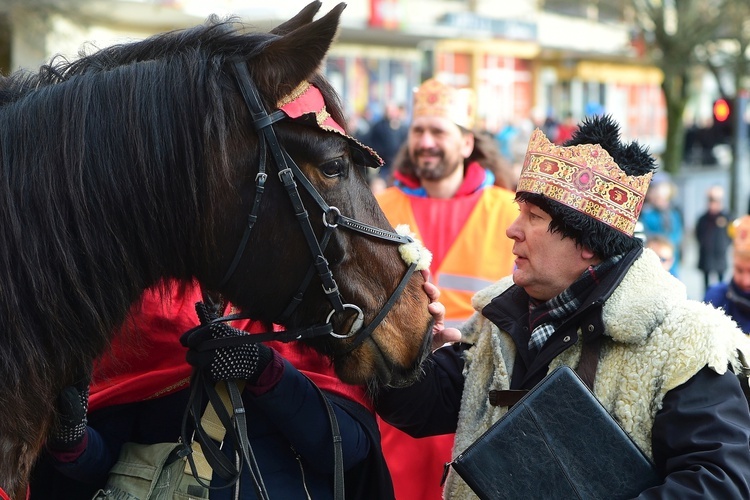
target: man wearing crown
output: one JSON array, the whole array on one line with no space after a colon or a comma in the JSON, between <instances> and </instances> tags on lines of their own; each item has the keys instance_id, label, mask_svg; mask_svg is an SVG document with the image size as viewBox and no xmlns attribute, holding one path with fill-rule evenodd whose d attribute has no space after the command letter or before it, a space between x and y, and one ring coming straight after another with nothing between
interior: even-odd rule
<instances>
[{"instance_id":1,"label":"man wearing crown","mask_svg":"<svg viewBox=\"0 0 750 500\"><path fill-rule=\"evenodd\" d=\"M512 242L504 232L518 214L511 191L497 186L494 172L486 167L493 153L500 158L493 140L472 132L475 106L473 90L454 88L436 79L428 79L413 94L413 108L406 146L394 168L394 185L378 196L378 201L392 225L408 224L432 254L431 278L442 290L441 299L446 308L446 320L455 325L468 319L473 312L470 299L474 293L508 274L513 268ZM449 459L454 440L451 434L416 440L387 425L381 425L383 451L392 474L397 498L413 500L432 500L440 497L442 466Z\"/></svg>"},{"instance_id":2,"label":"man wearing crown","mask_svg":"<svg viewBox=\"0 0 750 500\"><path fill-rule=\"evenodd\" d=\"M437 349L425 364L425 378L409 388L384 390L377 399L378 412L385 420L416 437L456 431L454 457L468 447L511 407L523 393L538 384L552 369L564 365L574 368L593 390L598 399L647 456L651 458L664 482L644 491L639 498L750 498L750 412L737 377L741 363L738 351L750 356L750 341L723 312L705 304L687 299L685 286L663 269L657 255L632 235L655 164L645 148L636 143L621 144L618 125L607 116L588 119L564 146L553 145L538 129L531 137L515 197L521 213L506 232L514 242L515 268L512 274L473 296L474 315L460 330L460 341ZM465 482L451 470L443 493L446 499L477 498ZM449 328L441 329L439 316L435 345L459 338L459 331ZM529 449L528 460L534 461L534 449Z\"/></svg>"}]
</instances>

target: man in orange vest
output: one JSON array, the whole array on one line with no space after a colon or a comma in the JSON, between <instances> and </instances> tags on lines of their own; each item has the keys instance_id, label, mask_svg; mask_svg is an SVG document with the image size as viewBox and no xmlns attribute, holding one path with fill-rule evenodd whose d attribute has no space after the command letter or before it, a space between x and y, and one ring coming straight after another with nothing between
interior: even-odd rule
<instances>
[{"instance_id":1,"label":"man in orange vest","mask_svg":"<svg viewBox=\"0 0 750 500\"><path fill-rule=\"evenodd\" d=\"M512 252L513 241L506 236L506 230L519 214L512 191L496 186L496 169L488 163L498 157L495 144L472 132L475 108L471 89L455 89L433 78L424 82L414 93L413 117L403 153L394 166L394 185L377 196L381 207L392 224L408 224L416 235L433 254L430 270L433 282L441 289L441 301L446 307L446 326L456 326L472 315L471 297L477 291L512 272L514 259ZM420 500L434 500L442 497L441 478L444 464L450 460L454 434L415 439L380 420L383 449L392 476L397 499Z\"/></svg>"}]
</instances>

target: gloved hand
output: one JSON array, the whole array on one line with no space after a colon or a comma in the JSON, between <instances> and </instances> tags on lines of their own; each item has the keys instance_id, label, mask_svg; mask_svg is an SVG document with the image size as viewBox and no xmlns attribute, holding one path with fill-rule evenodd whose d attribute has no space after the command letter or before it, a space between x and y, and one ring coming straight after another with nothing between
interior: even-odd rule
<instances>
[{"instance_id":1,"label":"gloved hand","mask_svg":"<svg viewBox=\"0 0 750 500\"><path fill-rule=\"evenodd\" d=\"M272 349L258 342L250 343L240 341L237 345L222 347L214 350L204 351L197 350L201 343L208 340L229 337L247 337L249 333L230 326L223 322L211 323L207 328L199 329L192 332L183 339L183 344L189 348L186 358L189 363L199 369L204 370L210 379L214 382L236 379L247 381L251 384L255 384L260 375L273 358ZM196 310L202 325L206 325L219 316L210 310L204 303L200 302L196 304Z\"/></svg>"},{"instance_id":2,"label":"gloved hand","mask_svg":"<svg viewBox=\"0 0 750 500\"><path fill-rule=\"evenodd\" d=\"M50 434L47 440L47 445L50 449L61 451L72 450L82 442L86 431L87 423L87 415L89 392L89 380L87 378L71 386L64 387L58 396L56 403L57 411L57 419L51 430Z\"/></svg>"}]
</instances>

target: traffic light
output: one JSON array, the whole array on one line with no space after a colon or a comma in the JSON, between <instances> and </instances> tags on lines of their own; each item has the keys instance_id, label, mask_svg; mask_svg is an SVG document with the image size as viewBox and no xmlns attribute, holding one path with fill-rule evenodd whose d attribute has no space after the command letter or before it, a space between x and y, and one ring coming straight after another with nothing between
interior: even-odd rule
<instances>
[{"instance_id":1,"label":"traffic light","mask_svg":"<svg viewBox=\"0 0 750 500\"><path fill-rule=\"evenodd\" d=\"M732 99L720 98L713 102L713 126L714 138L717 143L731 143L733 128L733 103Z\"/></svg>"},{"instance_id":2,"label":"traffic light","mask_svg":"<svg viewBox=\"0 0 750 500\"><path fill-rule=\"evenodd\" d=\"M727 122L731 115L731 107L729 103L726 99L720 98L715 101L713 105L713 110L714 118L716 122Z\"/></svg>"}]
</instances>

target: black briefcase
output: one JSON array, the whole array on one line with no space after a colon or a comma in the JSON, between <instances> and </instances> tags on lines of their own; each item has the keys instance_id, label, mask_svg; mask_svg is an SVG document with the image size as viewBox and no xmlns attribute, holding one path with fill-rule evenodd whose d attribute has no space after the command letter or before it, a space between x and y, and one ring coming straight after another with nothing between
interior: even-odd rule
<instances>
[{"instance_id":1,"label":"black briefcase","mask_svg":"<svg viewBox=\"0 0 750 500\"><path fill-rule=\"evenodd\" d=\"M621 499L634 497L644 490L663 482L650 461L606 410L570 367L561 367L556 369L527 394L487 431L456 458L450 464L479 497L486 500L527 498L534 499Z\"/></svg>"}]
</instances>

